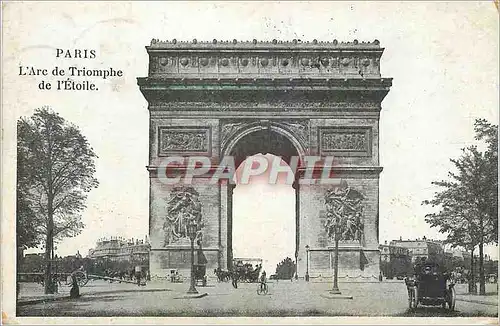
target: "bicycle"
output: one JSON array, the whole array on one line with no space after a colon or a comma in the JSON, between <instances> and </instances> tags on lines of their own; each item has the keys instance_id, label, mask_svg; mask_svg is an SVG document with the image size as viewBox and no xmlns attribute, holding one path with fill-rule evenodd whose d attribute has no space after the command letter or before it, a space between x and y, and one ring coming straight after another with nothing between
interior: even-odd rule
<instances>
[{"instance_id":1,"label":"bicycle","mask_svg":"<svg viewBox=\"0 0 500 326\"><path fill-rule=\"evenodd\" d=\"M265 295L268 293L268 287L267 283L259 283L258 287L257 288L257 294L260 295L262 294Z\"/></svg>"}]
</instances>

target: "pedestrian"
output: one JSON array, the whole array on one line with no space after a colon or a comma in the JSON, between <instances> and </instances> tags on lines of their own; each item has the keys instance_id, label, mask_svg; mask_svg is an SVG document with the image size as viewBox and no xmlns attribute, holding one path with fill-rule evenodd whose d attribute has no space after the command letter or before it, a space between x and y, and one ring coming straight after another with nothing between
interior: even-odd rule
<instances>
[{"instance_id":1,"label":"pedestrian","mask_svg":"<svg viewBox=\"0 0 500 326\"><path fill-rule=\"evenodd\" d=\"M139 265L138 264L135 268L135 273L138 287L139 286L141 285L141 277L142 275L141 270L141 266Z\"/></svg>"},{"instance_id":2,"label":"pedestrian","mask_svg":"<svg viewBox=\"0 0 500 326\"><path fill-rule=\"evenodd\" d=\"M238 280L238 274L236 270L233 270L232 274L231 272L232 280L232 284L235 289L237 289L238 285L237 286Z\"/></svg>"},{"instance_id":3,"label":"pedestrian","mask_svg":"<svg viewBox=\"0 0 500 326\"><path fill-rule=\"evenodd\" d=\"M266 284L266 273L267 272L263 271L260 278L260 287L261 291L263 291L266 285L265 282Z\"/></svg>"},{"instance_id":4,"label":"pedestrian","mask_svg":"<svg viewBox=\"0 0 500 326\"><path fill-rule=\"evenodd\" d=\"M72 286L70 290L70 298L76 298L80 297L78 281L77 280L76 274L73 273L71 276L72 282Z\"/></svg>"}]
</instances>

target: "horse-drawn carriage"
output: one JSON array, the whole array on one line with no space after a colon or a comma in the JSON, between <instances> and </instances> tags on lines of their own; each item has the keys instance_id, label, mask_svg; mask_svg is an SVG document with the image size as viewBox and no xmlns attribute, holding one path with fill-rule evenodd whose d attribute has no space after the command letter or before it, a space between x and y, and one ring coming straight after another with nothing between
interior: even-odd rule
<instances>
[{"instance_id":1,"label":"horse-drawn carriage","mask_svg":"<svg viewBox=\"0 0 500 326\"><path fill-rule=\"evenodd\" d=\"M236 279L237 282L247 282L251 283L258 282L260 273L262 268L262 259L258 258L234 258L232 268L229 270L224 270L220 268L214 269L214 273L217 277L218 282L225 282ZM252 263L255 263L255 267L254 267Z\"/></svg>"},{"instance_id":2,"label":"horse-drawn carriage","mask_svg":"<svg viewBox=\"0 0 500 326\"><path fill-rule=\"evenodd\" d=\"M236 273L240 282L248 282L252 283L257 282L262 268L262 259L258 258L233 258L233 269ZM254 269L253 264L256 264Z\"/></svg>"},{"instance_id":3,"label":"horse-drawn carriage","mask_svg":"<svg viewBox=\"0 0 500 326\"><path fill-rule=\"evenodd\" d=\"M85 271L81 270L76 270L68 276L67 275L66 281L66 285L71 285L72 283L72 276L74 275L78 284L79 287L82 287L86 285L89 281L89 276Z\"/></svg>"},{"instance_id":4,"label":"horse-drawn carriage","mask_svg":"<svg viewBox=\"0 0 500 326\"><path fill-rule=\"evenodd\" d=\"M217 278L217 281L220 282L227 282L232 278L232 274L230 271L224 270L219 267L220 268L214 269L214 273Z\"/></svg>"},{"instance_id":5,"label":"horse-drawn carriage","mask_svg":"<svg viewBox=\"0 0 500 326\"><path fill-rule=\"evenodd\" d=\"M253 283L258 282L259 277L261 268L260 266L255 268L255 269L250 265L246 265L243 267L236 271L238 271L239 279L244 282L246 282Z\"/></svg>"},{"instance_id":6,"label":"horse-drawn carriage","mask_svg":"<svg viewBox=\"0 0 500 326\"><path fill-rule=\"evenodd\" d=\"M79 287L85 286L89 281L94 280L103 280L111 282L138 284L139 285L145 285L146 278L144 274L142 278L134 281L132 278L126 277L120 273L104 273L107 275L100 275L90 274L86 271L82 269L78 269L67 275L66 276L66 285L72 285L73 279L73 275L76 279L77 283Z\"/></svg>"},{"instance_id":7,"label":"horse-drawn carriage","mask_svg":"<svg viewBox=\"0 0 500 326\"><path fill-rule=\"evenodd\" d=\"M450 310L454 310L456 297L454 286L454 281L450 276L452 275L439 270L439 265L435 263L424 263L416 266L415 271L414 279L405 279L408 292L408 301L410 309L414 309L420 304L430 306L441 306Z\"/></svg>"},{"instance_id":8,"label":"horse-drawn carriage","mask_svg":"<svg viewBox=\"0 0 500 326\"><path fill-rule=\"evenodd\" d=\"M206 266L205 264L197 264L193 266L194 268L194 275L196 284L199 285L199 282L201 282L201 286L207 286Z\"/></svg>"}]
</instances>

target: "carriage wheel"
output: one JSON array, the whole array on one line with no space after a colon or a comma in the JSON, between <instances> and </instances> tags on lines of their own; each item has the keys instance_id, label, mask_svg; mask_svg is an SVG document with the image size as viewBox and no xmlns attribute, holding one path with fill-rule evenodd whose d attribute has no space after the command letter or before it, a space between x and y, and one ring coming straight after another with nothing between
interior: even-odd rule
<instances>
[{"instance_id":1,"label":"carriage wheel","mask_svg":"<svg viewBox=\"0 0 500 326\"><path fill-rule=\"evenodd\" d=\"M448 299L447 301L449 310L452 311L454 311L455 308L456 294L454 287L452 287L448 292Z\"/></svg>"},{"instance_id":2,"label":"carriage wheel","mask_svg":"<svg viewBox=\"0 0 500 326\"><path fill-rule=\"evenodd\" d=\"M73 273L76 276L78 285L81 287L85 286L88 282L89 281L87 277L86 273L85 273L81 271L77 271Z\"/></svg>"}]
</instances>

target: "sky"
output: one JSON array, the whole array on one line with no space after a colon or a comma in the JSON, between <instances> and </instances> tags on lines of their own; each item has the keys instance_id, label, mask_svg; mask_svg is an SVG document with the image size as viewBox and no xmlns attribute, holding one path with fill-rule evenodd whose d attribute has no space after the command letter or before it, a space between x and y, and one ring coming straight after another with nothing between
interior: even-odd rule
<instances>
[{"instance_id":1,"label":"sky","mask_svg":"<svg viewBox=\"0 0 500 326\"><path fill-rule=\"evenodd\" d=\"M498 12L493 2L317 2L152 2L83 2L3 3L2 106L3 158L2 167L2 230L4 237L14 240L15 166L15 121L21 116L30 116L37 107L48 105L69 121L79 126L99 157L95 162L100 186L89 194L82 221L87 225L80 235L58 244L58 254L88 253L98 238L109 236L143 238L148 232L148 174L145 167L148 163L148 105L138 88L136 78L147 76L148 58L145 48L152 38L186 40L251 40L294 39L327 41L378 40L385 49L381 62L382 77L393 77L393 86L382 104L380 119L380 165L385 168L380 177L380 241L422 237L443 239L444 237L425 223L424 216L430 210L420 204L435 192L430 182L444 178L452 166L449 159L460 155L461 148L474 143L473 123L475 118L485 118L493 122L498 121L498 52ZM263 254L263 242L280 248L270 260L289 255L285 249L294 237L293 222L294 206L293 189L280 185L255 184L235 189L235 221L245 219L245 212L251 210L256 218L245 223L266 224L266 231L252 236L256 242L235 244L236 254L253 256ZM98 92L45 91L37 89L42 76L19 76L19 65L51 69L54 65L122 69L125 77L118 79L97 80ZM73 49L95 49L98 55L93 59L65 59L56 57L56 48ZM13 242L7 242L3 247L14 256ZM235 232L244 232L241 223L235 223ZM487 253L497 255L498 248L489 248Z\"/></svg>"}]
</instances>

